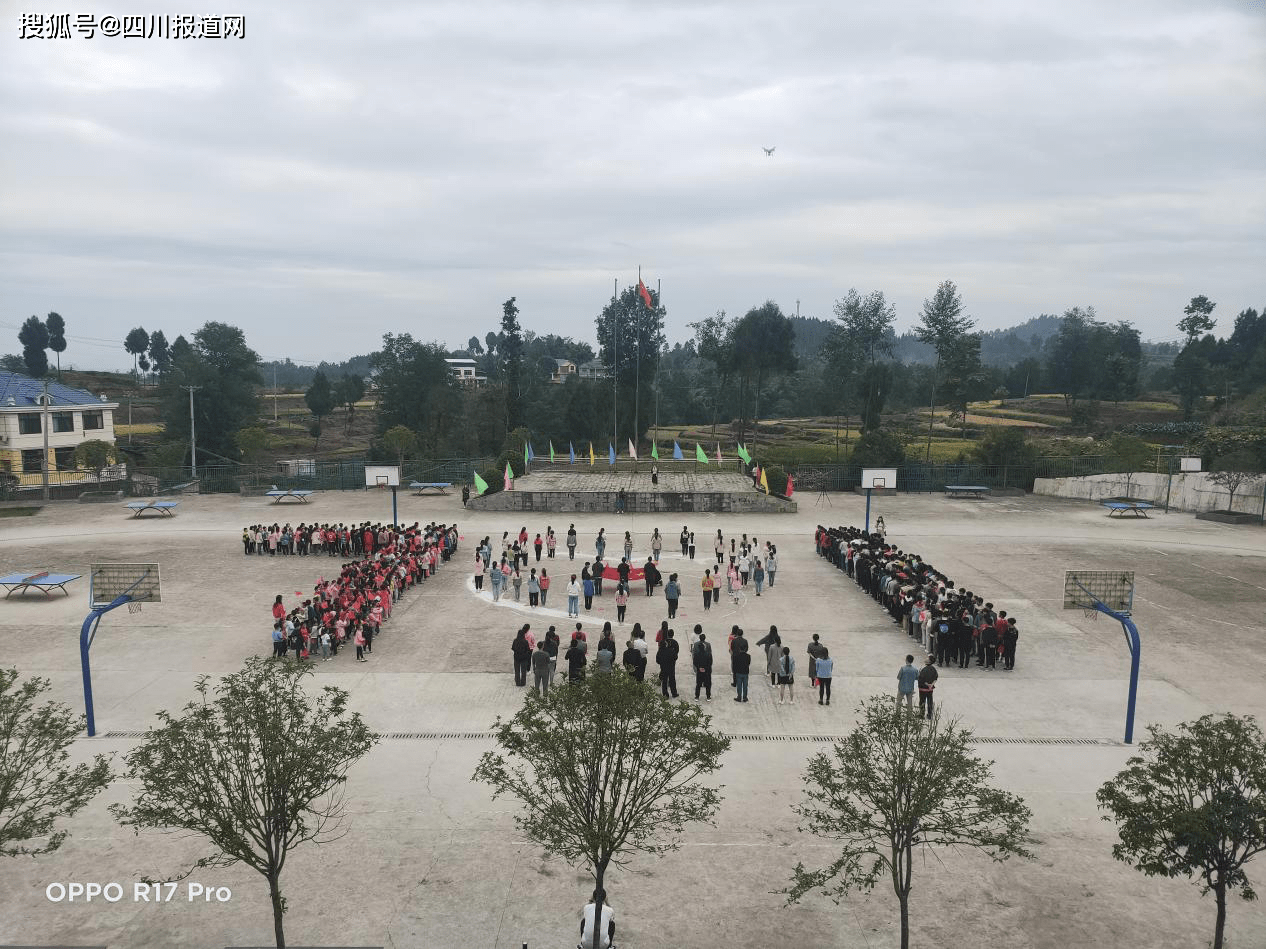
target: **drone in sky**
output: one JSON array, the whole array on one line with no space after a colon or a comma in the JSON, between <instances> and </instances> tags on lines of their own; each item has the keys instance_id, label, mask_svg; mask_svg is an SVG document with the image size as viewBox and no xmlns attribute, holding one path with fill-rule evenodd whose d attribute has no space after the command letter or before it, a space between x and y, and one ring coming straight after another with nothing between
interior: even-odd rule
<instances>
[{"instance_id":1,"label":"drone in sky","mask_svg":"<svg viewBox=\"0 0 1266 949\"><path fill-rule=\"evenodd\" d=\"M767 157L771 157L775 150L776 150L776 146L767 148L764 148L762 145L762 148L765 153Z\"/></svg>"}]
</instances>

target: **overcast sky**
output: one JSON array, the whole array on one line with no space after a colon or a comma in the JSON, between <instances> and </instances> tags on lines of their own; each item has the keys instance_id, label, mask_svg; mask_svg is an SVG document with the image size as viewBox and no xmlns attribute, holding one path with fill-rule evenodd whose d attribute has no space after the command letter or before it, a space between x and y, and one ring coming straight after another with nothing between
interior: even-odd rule
<instances>
[{"instance_id":1,"label":"overcast sky","mask_svg":"<svg viewBox=\"0 0 1266 949\"><path fill-rule=\"evenodd\" d=\"M188 334L211 318L240 325L262 358L336 359L373 350L387 330L458 346L497 327L502 300L516 295L524 328L593 340L593 319L619 283L661 280L670 341L689 336L688 323L723 309L735 316L771 298L789 312L826 318L848 288L885 291L906 329L943 278L956 280L969 313L986 329L1092 304L1103 320L1131 320L1147 338L1172 338L1184 304L1200 292L1215 300L1221 333L1241 308L1266 306L1266 4L1261 0L1018 3L915 0L883 5L828 2L530 2L206 3L0 3L0 333L13 353L21 320L59 310L72 340L63 360L88 369L131 366L120 341L131 326ZM20 10L121 15L147 12L245 14L246 39L18 39Z\"/></svg>"}]
</instances>

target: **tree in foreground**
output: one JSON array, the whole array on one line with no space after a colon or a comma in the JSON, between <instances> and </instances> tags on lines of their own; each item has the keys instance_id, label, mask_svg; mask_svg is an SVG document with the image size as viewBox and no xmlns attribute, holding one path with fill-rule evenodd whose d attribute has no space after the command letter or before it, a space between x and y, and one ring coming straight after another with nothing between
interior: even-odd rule
<instances>
[{"instance_id":1,"label":"tree in foreground","mask_svg":"<svg viewBox=\"0 0 1266 949\"><path fill-rule=\"evenodd\" d=\"M198 860L178 880L206 867L249 866L268 879L277 947L285 947L283 924L286 902L282 895L281 875L290 852L305 843L324 844L342 836L339 826L344 814L343 791L348 771L378 740L357 714L348 712L348 692L326 685L315 699L302 688L312 667L253 656L239 672L223 677L214 689L205 675L197 681L199 699L186 705L181 715L159 712L160 726L126 757L129 779L141 784L132 806L114 805L111 809L121 825L205 836L215 852Z\"/></svg>"},{"instance_id":2,"label":"tree in foreground","mask_svg":"<svg viewBox=\"0 0 1266 949\"><path fill-rule=\"evenodd\" d=\"M717 771L730 741L711 729L710 719L694 704L665 702L655 690L618 669L539 695L533 690L513 718L495 723L496 739L502 751L485 753L473 777L492 786L496 797L506 793L524 803L514 818L521 831L551 854L587 868L601 897L608 867L625 865L634 854L661 854L678 848L677 836L690 822L711 821L720 801L719 790L698 780ZM601 921L601 901L595 908L595 921ZM593 927L597 947L600 926Z\"/></svg>"},{"instance_id":3,"label":"tree in foreground","mask_svg":"<svg viewBox=\"0 0 1266 949\"><path fill-rule=\"evenodd\" d=\"M1241 488L1250 487L1264 476L1257 471L1258 463L1251 450L1241 450L1215 459L1208 480L1228 491L1229 496L1226 511L1233 511L1234 497Z\"/></svg>"},{"instance_id":4,"label":"tree in foreground","mask_svg":"<svg viewBox=\"0 0 1266 949\"><path fill-rule=\"evenodd\" d=\"M858 705L859 724L845 741L811 758L804 776L805 802L794 807L806 832L842 843L841 855L825 868L810 871L798 863L786 893L788 903L797 902L809 891L820 888L835 901L852 889L869 891L887 874L900 904L901 949L909 947L909 906L915 852L939 847L976 849L1001 862L1013 856L1032 858L1028 846L1033 842L1027 828L1031 812L1021 798L990 786L992 762L981 761L971 750L972 734L955 720L926 719L904 706L894 710L891 696L874 696Z\"/></svg>"},{"instance_id":5,"label":"tree in foreground","mask_svg":"<svg viewBox=\"0 0 1266 949\"><path fill-rule=\"evenodd\" d=\"M111 771L107 757L97 754L92 762L69 766L67 749L83 730L83 720L62 704L49 701L37 706L40 696L51 687L47 679L32 678L19 683L17 669L0 669L0 855L8 856L48 854L60 848L68 833L63 829L55 829L58 819L73 816L111 781Z\"/></svg>"},{"instance_id":6,"label":"tree in foreground","mask_svg":"<svg viewBox=\"0 0 1266 949\"><path fill-rule=\"evenodd\" d=\"M1213 948L1223 949L1227 892L1238 889L1243 900L1257 899L1244 868L1251 858L1266 850L1266 739L1253 718L1211 714L1180 725L1174 734L1149 725L1150 738L1140 745L1140 754L1129 759L1126 768L1097 791L1099 806L1111 812L1103 819L1117 821L1119 841L1113 848L1113 856L1149 876L1198 878L1202 895L1214 891L1217 909Z\"/></svg>"}]
</instances>

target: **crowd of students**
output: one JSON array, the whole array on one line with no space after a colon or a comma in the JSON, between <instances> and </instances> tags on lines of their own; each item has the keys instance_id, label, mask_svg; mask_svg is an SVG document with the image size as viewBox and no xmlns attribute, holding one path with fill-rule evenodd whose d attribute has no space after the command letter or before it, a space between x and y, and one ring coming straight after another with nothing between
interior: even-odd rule
<instances>
[{"instance_id":1,"label":"crowd of students","mask_svg":"<svg viewBox=\"0 0 1266 949\"><path fill-rule=\"evenodd\" d=\"M622 557L612 566L616 553L607 558L608 537L601 527L593 539L594 560L585 560L579 573L562 572L568 617L577 617L593 608L594 599L604 595L604 581L613 581L618 623L624 623L632 581L643 581L647 598L662 586L669 619L675 618L683 590L677 573L669 573L667 583L659 566L665 539L656 528L648 540L650 550L645 563L634 567L635 542L631 531L625 531L621 543ZM474 557L474 580L476 591L482 591L487 580L494 603L507 594L520 601L526 585L529 607L547 606L552 579L547 565L531 565L540 563L543 549L547 560L554 558L559 545L552 526L530 540L526 525L515 535L505 531L497 544L489 536L480 541ZM700 583L704 611L720 601L723 591L737 602L739 592L750 584L758 597L775 585L778 566L777 546L746 535L727 541L720 529L712 543L717 566L706 568ZM679 536L682 558L695 559L695 535L684 525ZM579 540L574 524L569 525L565 543L569 561L575 561Z\"/></svg>"},{"instance_id":2,"label":"crowd of students","mask_svg":"<svg viewBox=\"0 0 1266 949\"><path fill-rule=\"evenodd\" d=\"M366 521L358 525L301 523L294 527L289 524L253 525L243 528L242 539L245 555L302 556L324 554L329 557L348 557L370 555L381 549L406 532L417 535L421 530L416 522L411 528ZM456 540L456 526L432 525L425 528L425 532L442 533L451 531L454 548Z\"/></svg>"},{"instance_id":3,"label":"crowd of students","mask_svg":"<svg viewBox=\"0 0 1266 949\"><path fill-rule=\"evenodd\" d=\"M684 645L677 637L676 631L664 620L654 635L654 651L640 623L635 623L621 651L610 621L606 621L591 648L590 635L578 621L566 644L553 624L540 637L533 633L530 622L520 626L510 645L516 687L527 686L529 674L534 688L545 695L558 675L567 683L583 681L591 670L597 673L609 672L620 664L633 678L644 682L652 659L657 668L656 682L663 698L679 698L676 671L684 649L694 676L694 700L712 701L714 658L712 644L700 623L694 625ZM732 625L725 645L736 702L749 702L749 683L755 666L757 679L768 676L770 689L776 689L779 703L793 704L797 662L775 625L752 645L741 627ZM809 681L818 693L818 704L830 706L834 661L816 633L807 647Z\"/></svg>"},{"instance_id":4,"label":"crowd of students","mask_svg":"<svg viewBox=\"0 0 1266 949\"><path fill-rule=\"evenodd\" d=\"M395 603L411 588L433 576L458 548L457 525L432 524L421 526L372 525L368 523L346 531L346 548L339 528L331 529L334 552L346 549L360 558L343 564L334 579L319 578L310 597L294 608L287 609L279 593L272 605L273 627L272 631L273 655L279 659L291 656L300 661L318 658L325 662L337 658L341 646L354 645L357 661L366 661ZM319 535L323 546L326 542L324 526L314 526L307 531L308 540Z\"/></svg>"},{"instance_id":5,"label":"crowd of students","mask_svg":"<svg viewBox=\"0 0 1266 949\"><path fill-rule=\"evenodd\" d=\"M880 533L868 533L856 527L827 528L819 525L815 534L815 549L848 575L883 608L909 637L918 641L938 666L974 667L989 670L1014 670L1019 637L1017 619L974 592L958 586L949 576L921 558L886 542Z\"/></svg>"}]
</instances>

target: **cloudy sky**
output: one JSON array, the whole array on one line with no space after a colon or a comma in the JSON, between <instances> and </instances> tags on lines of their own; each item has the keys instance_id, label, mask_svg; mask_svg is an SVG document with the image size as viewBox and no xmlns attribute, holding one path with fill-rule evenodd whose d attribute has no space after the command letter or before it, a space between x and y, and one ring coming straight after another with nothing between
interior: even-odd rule
<instances>
[{"instance_id":1,"label":"cloudy sky","mask_svg":"<svg viewBox=\"0 0 1266 949\"><path fill-rule=\"evenodd\" d=\"M907 328L941 279L952 278L983 329L1082 304L1137 325L1146 338L1171 338L1187 299L1202 292L1216 301L1222 330L1242 307L1266 305L1266 3L1261 0L1018 3L915 0L883 5L794 0L775 2L482 2L265 3L251 0L55 4L0 1L0 333L17 352L16 329L26 316L57 310L68 320L69 361L86 369L130 366L120 340L135 325L186 335L211 318L238 324L263 358L336 359L371 350L388 330L455 345L495 327L503 299L517 296L525 328L593 340L593 318L619 283L661 280L670 340L689 336L688 323L722 309L737 315L767 299L821 318L850 287L884 290ZM246 39L18 39L20 11L124 14L143 12L244 14Z\"/></svg>"}]
</instances>

